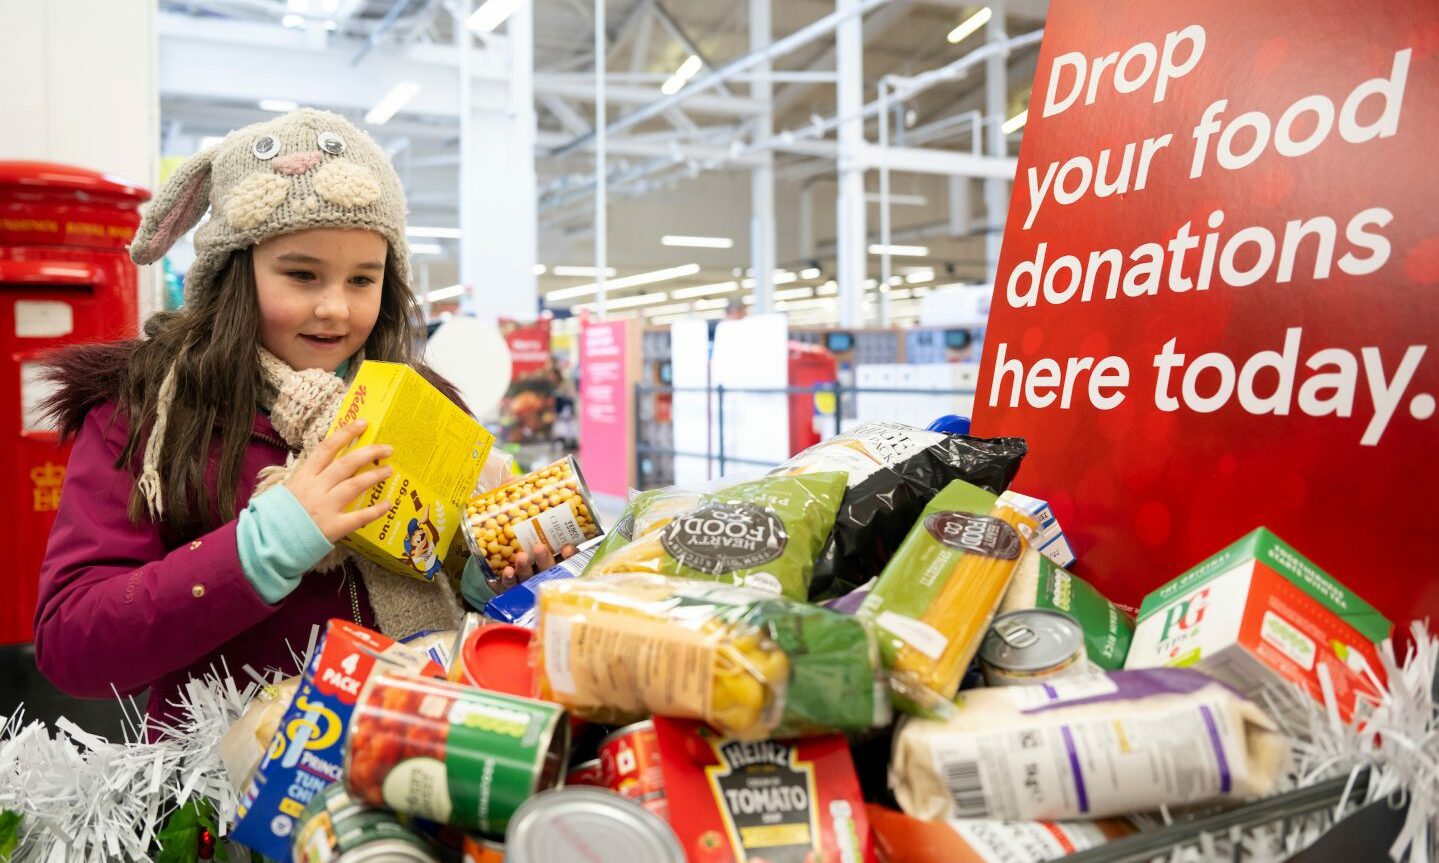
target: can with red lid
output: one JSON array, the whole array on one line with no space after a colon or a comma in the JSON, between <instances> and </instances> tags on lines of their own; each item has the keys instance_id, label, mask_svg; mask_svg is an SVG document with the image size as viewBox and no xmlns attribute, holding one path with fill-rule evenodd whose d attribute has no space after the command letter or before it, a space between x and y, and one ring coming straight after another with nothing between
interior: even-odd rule
<instances>
[{"instance_id":1,"label":"can with red lid","mask_svg":"<svg viewBox=\"0 0 1439 863\"><path fill-rule=\"evenodd\" d=\"M618 729L609 735L600 743L599 750L603 785L613 791L638 802L663 819L668 820L669 808L665 793L658 741L653 723L647 720Z\"/></svg>"},{"instance_id":2,"label":"can with red lid","mask_svg":"<svg viewBox=\"0 0 1439 863\"><path fill-rule=\"evenodd\" d=\"M523 627L500 623L485 623L463 633L450 672L450 679L489 690L525 697L534 697L538 689L534 669L530 666L528 658L533 632Z\"/></svg>"}]
</instances>

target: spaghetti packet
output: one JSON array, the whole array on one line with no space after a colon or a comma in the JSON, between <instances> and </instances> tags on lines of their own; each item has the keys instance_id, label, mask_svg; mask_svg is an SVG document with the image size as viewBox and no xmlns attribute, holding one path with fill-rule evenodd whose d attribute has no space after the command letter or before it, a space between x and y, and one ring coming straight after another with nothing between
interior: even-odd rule
<instances>
[{"instance_id":1,"label":"spaghetti packet","mask_svg":"<svg viewBox=\"0 0 1439 863\"><path fill-rule=\"evenodd\" d=\"M985 634L1037 524L1031 517L998 503L996 495L956 479L931 501L861 606L858 614L875 624L885 665L891 670L897 706L909 712L944 714Z\"/></svg>"}]
</instances>

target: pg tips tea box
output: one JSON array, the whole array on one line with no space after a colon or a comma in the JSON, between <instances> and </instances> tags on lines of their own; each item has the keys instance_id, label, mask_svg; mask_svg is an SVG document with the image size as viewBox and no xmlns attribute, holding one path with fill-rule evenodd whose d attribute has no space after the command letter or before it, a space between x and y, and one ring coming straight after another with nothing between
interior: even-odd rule
<instances>
[{"instance_id":1,"label":"pg tips tea box","mask_svg":"<svg viewBox=\"0 0 1439 863\"><path fill-rule=\"evenodd\" d=\"M395 470L388 479L366 491L350 506L351 511L388 499L394 503L384 517L351 534L340 542L393 572L432 581L464 525L465 503L475 485L493 443L493 436L410 367L402 364L367 361L362 364L342 402L330 431L364 418L369 424L353 446L360 447L375 443L388 444L395 448L392 457L376 464L388 464Z\"/></svg>"},{"instance_id":2,"label":"pg tips tea box","mask_svg":"<svg viewBox=\"0 0 1439 863\"><path fill-rule=\"evenodd\" d=\"M1259 528L1144 598L1125 668L1192 665L1240 690L1261 705L1276 707L1282 715L1293 702L1287 683L1295 683L1320 703L1324 703L1320 669L1327 669L1339 711L1347 721L1358 698L1376 698L1375 681L1382 682L1376 645L1389 637L1393 625L1377 611L1266 528Z\"/></svg>"}]
</instances>

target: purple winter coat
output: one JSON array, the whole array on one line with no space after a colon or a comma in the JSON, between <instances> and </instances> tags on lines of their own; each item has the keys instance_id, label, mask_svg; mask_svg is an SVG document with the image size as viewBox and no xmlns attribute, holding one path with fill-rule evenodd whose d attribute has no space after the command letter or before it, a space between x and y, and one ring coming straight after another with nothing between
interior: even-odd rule
<instances>
[{"instance_id":1,"label":"purple winter coat","mask_svg":"<svg viewBox=\"0 0 1439 863\"><path fill-rule=\"evenodd\" d=\"M147 714L162 721L178 691L190 677L221 669L221 659L241 685L248 679L240 669L247 664L261 672L273 668L296 674L289 648L303 652L313 627L335 617L352 620L357 603L362 624L373 627L374 621L362 579L335 572L307 574L293 593L272 607L257 594L244 573L237 551L236 520L175 547L167 544L154 523L131 524L127 512L134 474L114 465L126 441L127 425L111 401L89 410L75 439L57 513L41 570L35 625L35 655L40 671L61 690L78 697L113 697L112 686L123 696L150 688ZM265 416L257 414L237 490L237 512L250 499L261 467L283 463L287 450ZM217 462L218 442L211 454L212 471Z\"/></svg>"}]
</instances>

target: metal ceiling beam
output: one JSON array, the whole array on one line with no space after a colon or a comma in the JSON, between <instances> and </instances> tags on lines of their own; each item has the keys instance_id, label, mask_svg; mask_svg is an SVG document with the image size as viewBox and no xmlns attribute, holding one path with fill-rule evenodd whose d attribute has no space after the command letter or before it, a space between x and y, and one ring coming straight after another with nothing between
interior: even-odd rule
<instances>
[{"instance_id":1,"label":"metal ceiling beam","mask_svg":"<svg viewBox=\"0 0 1439 863\"><path fill-rule=\"evenodd\" d=\"M342 110L366 111L398 81L414 81L422 86L405 111L452 120L458 118L458 52L452 45L408 45L377 53L359 68L350 67L343 44L358 45L356 40L332 40L330 48L312 45L305 33L264 23L199 19L173 14L157 15L160 50L160 91L162 98L183 98L253 103L280 95L307 104ZM503 110L508 82L504 36L500 34L471 49L475 95ZM588 104L593 100L593 76L542 72L534 77L536 94L551 94ZM759 102L735 96L708 95L686 100L687 112L735 117L751 117L765 110ZM640 86L615 86L606 89L606 100L616 104L646 105L655 101L658 89Z\"/></svg>"},{"instance_id":2,"label":"metal ceiling beam","mask_svg":"<svg viewBox=\"0 0 1439 863\"><path fill-rule=\"evenodd\" d=\"M537 100L553 114L571 135L583 134L591 130L591 125L582 114L557 94L551 93L537 93Z\"/></svg>"},{"instance_id":3,"label":"metal ceiling beam","mask_svg":"<svg viewBox=\"0 0 1439 863\"><path fill-rule=\"evenodd\" d=\"M651 40L655 18L647 8L646 13L637 21L636 30L631 47L630 62L629 67L631 73L639 73L643 72L648 59Z\"/></svg>"},{"instance_id":4,"label":"metal ceiling beam","mask_svg":"<svg viewBox=\"0 0 1439 863\"><path fill-rule=\"evenodd\" d=\"M750 52L725 64L714 72L694 80L676 93L655 100L607 125L606 135L615 135L661 114L666 110L682 103L688 103L733 76L747 71L763 62L784 56L805 45L834 31L842 22L892 2L908 2L908 0L861 0L852 7L832 13L774 42L763 50ZM574 139L562 146L550 151L550 155L562 155L590 144L596 133L592 133Z\"/></svg>"},{"instance_id":5,"label":"metal ceiling beam","mask_svg":"<svg viewBox=\"0 0 1439 863\"><path fill-rule=\"evenodd\" d=\"M610 155L625 157L648 157L668 160L670 164L691 160L711 161L718 160L730 161L731 155L728 147L690 143L653 143L632 141L626 138L607 140L607 149ZM552 146L569 139L562 133L539 131L536 137L537 148ZM740 165L749 165L756 160L748 159L736 163Z\"/></svg>"},{"instance_id":6,"label":"metal ceiling beam","mask_svg":"<svg viewBox=\"0 0 1439 863\"><path fill-rule=\"evenodd\" d=\"M896 0L878 11L865 22L863 44L866 49L882 37L892 26L903 18L913 4L915 0ZM782 115L797 104L813 85L809 83L795 83L778 91L774 100L774 111L776 115ZM805 71L833 71L836 67L836 50L831 46L807 66Z\"/></svg>"},{"instance_id":7,"label":"metal ceiling beam","mask_svg":"<svg viewBox=\"0 0 1439 863\"><path fill-rule=\"evenodd\" d=\"M742 117L752 116L764 112L764 106L753 100L738 96L725 96L705 94L683 99L685 110L695 113ZM594 98L593 76L549 73L536 73L536 92L551 93L591 105ZM638 86L606 86L606 99L608 103L648 106L656 102L657 89ZM662 114L663 108L649 114L645 119ZM681 95L691 88L686 86Z\"/></svg>"},{"instance_id":8,"label":"metal ceiling beam","mask_svg":"<svg viewBox=\"0 0 1439 863\"><path fill-rule=\"evenodd\" d=\"M1046 18L1050 4L1048 0L1009 0L1007 12L1010 16L1042 21ZM980 0L918 0L925 5L957 10L973 10L977 5L981 5Z\"/></svg>"},{"instance_id":9,"label":"metal ceiling beam","mask_svg":"<svg viewBox=\"0 0 1439 863\"><path fill-rule=\"evenodd\" d=\"M695 56L700 60L702 67L713 72L716 68L709 58L698 46L663 4L657 0L653 0L653 9L656 17L671 34L689 53ZM728 95L732 92L721 81L717 86L721 92Z\"/></svg>"},{"instance_id":10,"label":"metal ceiling beam","mask_svg":"<svg viewBox=\"0 0 1439 863\"><path fill-rule=\"evenodd\" d=\"M350 62L350 66L357 66L376 45L410 4L413 0L396 0L382 19L370 30L361 46Z\"/></svg>"},{"instance_id":11,"label":"metal ceiling beam","mask_svg":"<svg viewBox=\"0 0 1439 863\"><path fill-rule=\"evenodd\" d=\"M663 116L670 123L677 129L688 134L693 134L699 132L699 127L692 120L688 118L680 108L676 107L666 111Z\"/></svg>"}]
</instances>

